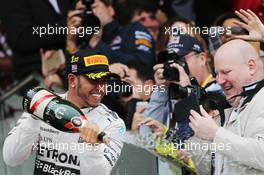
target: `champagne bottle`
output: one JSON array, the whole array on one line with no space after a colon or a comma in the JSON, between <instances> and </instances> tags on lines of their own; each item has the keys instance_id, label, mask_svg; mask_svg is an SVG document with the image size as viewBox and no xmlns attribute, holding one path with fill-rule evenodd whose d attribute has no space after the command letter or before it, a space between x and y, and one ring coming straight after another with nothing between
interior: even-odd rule
<instances>
[{"instance_id":1,"label":"champagne bottle","mask_svg":"<svg viewBox=\"0 0 264 175\"><path fill-rule=\"evenodd\" d=\"M86 117L82 111L78 107L72 103L68 101L63 99L59 96L50 91L47 90L41 87L36 87L29 90L26 94L23 99L23 109L37 118L52 126L57 129L61 131L68 132L74 132L72 133L80 132L80 129L88 122ZM102 132L98 135L98 139L102 141L106 133Z\"/></svg>"}]
</instances>

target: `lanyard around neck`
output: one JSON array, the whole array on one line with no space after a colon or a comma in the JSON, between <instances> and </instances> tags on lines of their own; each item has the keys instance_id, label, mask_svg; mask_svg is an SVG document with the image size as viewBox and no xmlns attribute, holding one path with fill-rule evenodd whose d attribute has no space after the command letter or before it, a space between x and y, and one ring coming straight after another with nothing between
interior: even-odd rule
<instances>
[{"instance_id":1,"label":"lanyard around neck","mask_svg":"<svg viewBox=\"0 0 264 175\"><path fill-rule=\"evenodd\" d=\"M203 88L207 87L206 86L213 78L212 74L210 74L203 82L201 86Z\"/></svg>"}]
</instances>

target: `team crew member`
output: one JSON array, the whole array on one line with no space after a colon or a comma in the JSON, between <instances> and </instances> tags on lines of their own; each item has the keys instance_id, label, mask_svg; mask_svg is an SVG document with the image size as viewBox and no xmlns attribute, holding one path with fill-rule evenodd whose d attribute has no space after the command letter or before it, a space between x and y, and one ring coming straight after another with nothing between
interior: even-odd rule
<instances>
[{"instance_id":1,"label":"team crew member","mask_svg":"<svg viewBox=\"0 0 264 175\"><path fill-rule=\"evenodd\" d=\"M88 118L89 123L82 129L81 133L70 133L62 132L50 126L39 120L33 119L31 115L27 113L23 113L17 124L10 132L4 143L3 152L4 161L10 166L16 166L22 164L30 155L34 149L38 149L35 164L34 175L59 174L68 174L72 175L83 174L92 174L105 175L109 174L117 161L120 155L123 144L119 139L125 131L125 127L124 122L120 119L116 113L110 110L104 105L100 103L105 93L104 88L106 84L107 78L110 74L108 66L108 61L107 57L96 50L80 51L74 54L71 59L70 72L68 75L68 92L60 96L68 100L79 107ZM101 132L105 132L108 136L113 138L108 144L100 143L97 139L97 135Z\"/></svg>"}]
</instances>

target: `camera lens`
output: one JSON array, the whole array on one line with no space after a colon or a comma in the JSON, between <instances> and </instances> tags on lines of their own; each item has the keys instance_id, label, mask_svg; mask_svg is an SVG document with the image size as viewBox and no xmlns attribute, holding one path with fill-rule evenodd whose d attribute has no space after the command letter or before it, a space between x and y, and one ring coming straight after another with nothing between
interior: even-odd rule
<instances>
[{"instance_id":1,"label":"camera lens","mask_svg":"<svg viewBox=\"0 0 264 175\"><path fill-rule=\"evenodd\" d=\"M185 98L189 96L190 96L191 92L192 94L192 89L188 87L183 87L177 84L171 83L169 86L169 96L173 99Z\"/></svg>"},{"instance_id":2,"label":"camera lens","mask_svg":"<svg viewBox=\"0 0 264 175\"><path fill-rule=\"evenodd\" d=\"M168 66L169 67L164 67L164 70L163 75L164 79L171 81L179 81L179 72L177 68L172 68Z\"/></svg>"},{"instance_id":3,"label":"camera lens","mask_svg":"<svg viewBox=\"0 0 264 175\"><path fill-rule=\"evenodd\" d=\"M169 66L175 62L174 60L169 60L168 62L164 64L164 70L163 75L164 79L171 81L179 81L179 72L177 68L173 68Z\"/></svg>"}]
</instances>

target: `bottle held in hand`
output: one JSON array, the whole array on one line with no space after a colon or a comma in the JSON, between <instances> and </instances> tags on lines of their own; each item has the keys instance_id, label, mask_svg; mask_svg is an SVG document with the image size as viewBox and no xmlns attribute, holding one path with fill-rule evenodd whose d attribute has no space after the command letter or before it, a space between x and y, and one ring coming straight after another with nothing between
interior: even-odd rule
<instances>
[{"instance_id":1,"label":"bottle held in hand","mask_svg":"<svg viewBox=\"0 0 264 175\"><path fill-rule=\"evenodd\" d=\"M22 105L24 110L32 115L48 124L57 129L61 131L75 133L80 132L82 128L88 121L84 114L77 106L70 102L61 98L61 97L41 87L36 87L29 90L24 97ZM98 140L104 142L108 142L108 138L104 132L100 132L98 135Z\"/></svg>"},{"instance_id":2,"label":"bottle held in hand","mask_svg":"<svg viewBox=\"0 0 264 175\"><path fill-rule=\"evenodd\" d=\"M57 95L45 89L40 87L36 87L28 91L24 97L23 102L23 109L37 118L42 120L46 123L61 131L68 132L79 132L80 128L84 126L87 123L87 119L81 110L76 106L70 102L61 98Z\"/></svg>"}]
</instances>

